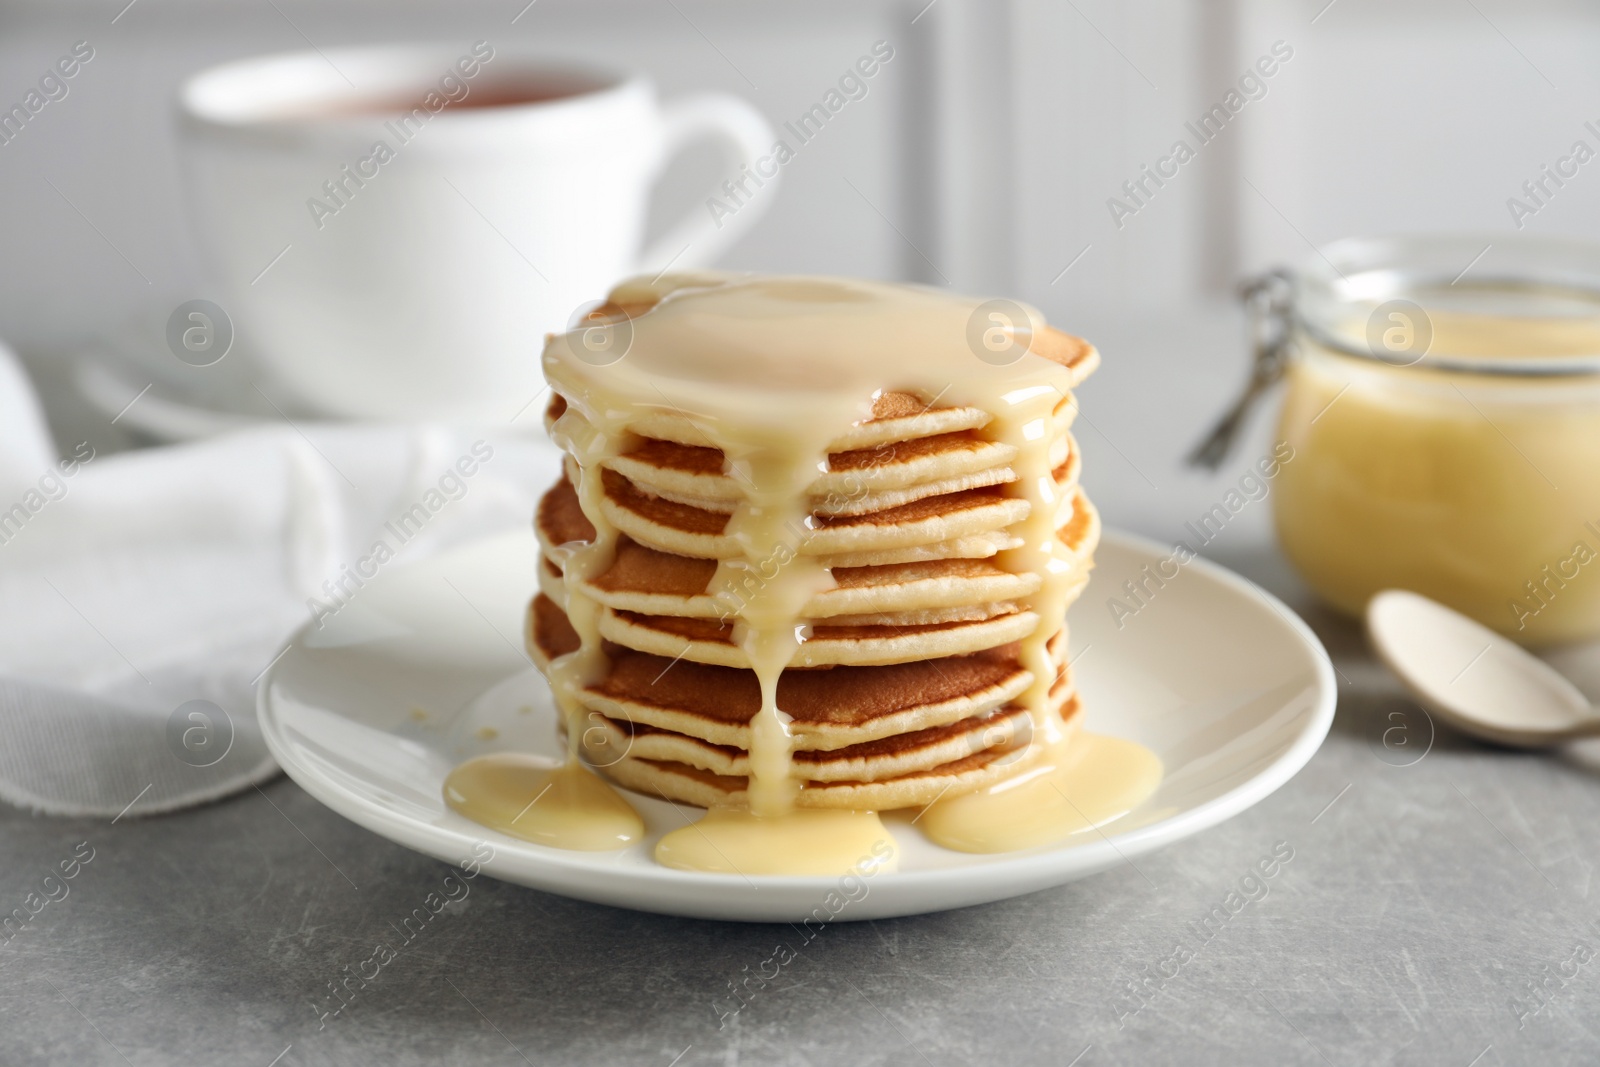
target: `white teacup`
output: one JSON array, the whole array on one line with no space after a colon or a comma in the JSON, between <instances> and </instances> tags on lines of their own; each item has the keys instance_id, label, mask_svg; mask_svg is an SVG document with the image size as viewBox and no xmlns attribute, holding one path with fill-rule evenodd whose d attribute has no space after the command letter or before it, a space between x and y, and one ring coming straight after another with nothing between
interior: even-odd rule
<instances>
[{"instance_id":1,"label":"white teacup","mask_svg":"<svg viewBox=\"0 0 1600 1067\"><path fill-rule=\"evenodd\" d=\"M285 54L230 63L195 75L181 89L180 108L197 218L228 290L228 308L273 376L311 408L330 415L387 419L507 419L542 389L539 356L545 332L566 328L576 313L625 275L707 264L745 231L770 199L775 176L747 180L733 215L695 207L649 248L641 250L650 187L673 152L690 140L710 136L726 146L730 174L755 165L775 140L767 121L734 96L696 95L658 105L652 84L642 76L532 58L478 43L457 48L390 46Z\"/></svg>"}]
</instances>

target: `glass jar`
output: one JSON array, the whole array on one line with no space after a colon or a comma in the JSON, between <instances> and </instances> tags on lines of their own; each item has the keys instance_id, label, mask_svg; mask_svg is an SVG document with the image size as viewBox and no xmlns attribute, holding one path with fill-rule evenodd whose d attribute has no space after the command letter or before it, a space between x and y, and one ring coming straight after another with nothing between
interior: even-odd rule
<instances>
[{"instance_id":1,"label":"glass jar","mask_svg":"<svg viewBox=\"0 0 1600 1067\"><path fill-rule=\"evenodd\" d=\"M1600 636L1600 246L1534 238L1423 237L1346 240L1327 247L1295 276L1277 272L1250 290L1260 315L1257 384L1281 373L1287 383L1277 432L1292 451L1273 487L1275 525L1284 553L1307 582L1335 608L1357 615L1375 593L1388 588L1411 589L1454 608L1523 644L1539 646Z\"/></svg>"}]
</instances>

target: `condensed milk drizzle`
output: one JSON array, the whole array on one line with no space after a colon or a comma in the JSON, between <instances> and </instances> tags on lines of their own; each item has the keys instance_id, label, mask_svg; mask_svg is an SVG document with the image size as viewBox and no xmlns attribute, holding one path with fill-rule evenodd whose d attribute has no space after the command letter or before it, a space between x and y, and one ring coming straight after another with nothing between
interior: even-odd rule
<instances>
[{"instance_id":1,"label":"condensed milk drizzle","mask_svg":"<svg viewBox=\"0 0 1600 1067\"><path fill-rule=\"evenodd\" d=\"M590 598L568 595L563 605L582 642L576 651L552 661L547 673L562 718L567 744L566 763L553 768L534 758L507 753L484 756L463 763L446 778L444 792L447 805L481 824L528 841L565 849L596 850L619 848L638 841L644 834L643 820L619 793L585 766L578 756L585 720L577 695L583 687L603 679L607 666L598 631L599 607ZM593 425L575 421L559 428L558 443L579 460L580 470L594 470L595 476L581 478L578 489L585 511L598 510L599 464L626 443L597 431ZM596 524L597 535L590 543L563 548L559 560L569 573L591 576L604 570L614 556L617 531Z\"/></svg>"}]
</instances>

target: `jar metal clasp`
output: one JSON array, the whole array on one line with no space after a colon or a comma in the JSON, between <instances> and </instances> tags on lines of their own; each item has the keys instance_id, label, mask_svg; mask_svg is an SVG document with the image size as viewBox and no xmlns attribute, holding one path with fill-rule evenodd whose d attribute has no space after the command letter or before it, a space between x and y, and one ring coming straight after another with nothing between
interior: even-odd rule
<instances>
[{"instance_id":1,"label":"jar metal clasp","mask_svg":"<svg viewBox=\"0 0 1600 1067\"><path fill-rule=\"evenodd\" d=\"M1190 465L1215 471L1227 457L1248 415L1260 398L1283 377L1291 351L1294 328L1295 277L1292 271L1279 267L1247 279L1239 285L1238 296L1246 310L1252 350L1251 373L1242 393L1209 433L1185 458Z\"/></svg>"}]
</instances>

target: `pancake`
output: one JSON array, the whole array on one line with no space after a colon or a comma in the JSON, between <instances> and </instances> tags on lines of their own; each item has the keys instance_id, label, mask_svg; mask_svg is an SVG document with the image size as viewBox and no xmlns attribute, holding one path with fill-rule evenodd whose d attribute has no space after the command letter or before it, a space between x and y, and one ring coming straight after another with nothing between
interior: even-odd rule
<instances>
[{"instance_id":1,"label":"pancake","mask_svg":"<svg viewBox=\"0 0 1600 1067\"><path fill-rule=\"evenodd\" d=\"M880 666L786 670L778 681L778 698L788 717L796 751L829 750L940 726L990 712L1022 694L1034 677L1021 663L1019 646L1010 643L967 655ZM602 715L701 739L709 744L745 749L750 743L749 722L760 707L759 687L751 671L650 654L613 644L606 647L610 667L605 678L582 692L583 707ZM529 609L529 652L540 665L577 648L578 639L560 608L547 597L538 597ZM1066 662L1067 641L1059 634L1048 650L1056 672L1051 696L1063 697L1073 683Z\"/></svg>"},{"instance_id":2,"label":"pancake","mask_svg":"<svg viewBox=\"0 0 1600 1067\"><path fill-rule=\"evenodd\" d=\"M1041 743L1010 744L989 747L934 766L877 780L810 781L799 792L794 803L799 807L881 811L924 806L940 799L989 786L1024 771L1044 755ZM629 754L602 768L602 772L626 787L671 800L705 807L745 804L748 779L743 776L718 774L681 761L647 759ZM1076 696L1064 702L1059 711L1069 733L1077 728L1082 715Z\"/></svg>"},{"instance_id":3,"label":"pancake","mask_svg":"<svg viewBox=\"0 0 1600 1067\"><path fill-rule=\"evenodd\" d=\"M972 407L936 407L909 393L887 392L875 399L865 417L846 434L831 443L829 451L840 452L946 433L954 433L981 428L992 420L988 412ZM633 424L635 432L645 437L692 446L709 446L709 437L688 414L675 410L643 413ZM567 408L566 398L555 392L545 412L546 429L550 429Z\"/></svg>"},{"instance_id":4,"label":"pancake","mask_svg":"<svg viewBox=\"0 0 1600 1067\"><path fill-rule=\"evenodd\" d=\"M818 516L799 547L802 554L820 556L907 548L993 532L1025 519L1029 508L1027 501L1006 495L1001 487L988 487L941 495L862 516ZM617 472L601 471L605 493L602 508L606 520L634 540L670 553L713 559L737 558L743 554L740 544L725 532L729 516L647 495Z\"/></svg>"},{"instance_id":5,"label":"pancake","mask_svg":"<svg viewBox=\"0 0 1600 1067\"><path fill-rule=\"evenodd\" d=\"M995 533L1028 517L1029 502L1007 494L1002 485L946 493L869 513L828 515L813 513L808 528L794 530L795 549L800 555L825 557L901 550ZM613 470L600 471L604 492L601 508L605 520L636 541L666 552L706 559L740 558L743 546L726 530L731 515L651 495ZM1076 469L1069 461L1054 472L1061 503L1055 518L1058 526L1069 520L1075 500Z\"/></svg>"},{"instance_id":6,"label":"pancake","mask_svg":"<svg viewBox=\"0 0 1600 1067\"><path fill-rule=\"evenodd\" d=\"M1015 608L984 620L899 627L815 625L790 666L803 667L897 663L969 653L1018 640L1031 633L1039 621L1037 615ZM713 620L638 615L608 610L601 615L600 632L606 639L642 651L709 664L737 667L751 667L746 651L733 641L734 625Z\"/></svg>"},{"instance_id":7,"label":"pancake","mask_svg":"<svg viewBox=\"0 0 1600 1067\"><path fill-rule=\"evenodd\" d=\"M1031 720L1024 708L1009 706L952 723L835 749L797 752L793 762L794 776L806 782L880 781L930 769L994 747L1011 748L1031 734ZM744 777L750 773L748 754L745 749L713 745L700 739L623 720L615 720L596 714L589 719L596 727L585 731L583 738L584 753L595 766L604 768L624 758L681 763L722 776Z\"/></svg>"},{"instance_id":8,"label":"pancake","mask_svg":"<svg viewBox=\"0 0 1600 1067\"><path fill-rule=\"evenodd\" d=\"M823 566L845 568L951 559L984 559L1020 545L1021 539L1002 527L928 542L907 544L896 547L820 554ZM565 475L542 499L536 516L535 527L548 556L568 542L587 542L594 537L594 528L582 511L570 477ZM682 558L694 558L697 545L692 534L684 538L681 531L660 534L665 538L673 538L677 547L663 550ZM1061 484L1076 486L1077 466L1070 459ZM726 516L714 516L718 536L726 523ZM924 504L922 514L936 505ZM642 515L639 522L648 524L648 518Z\"/></svg>"},{"instance_id":9,"label":"pancake","mask_svg":"<svg viewBox=\"0 0 1600 1067\"><path fill-rule=\"evenodd\" d=\"M959 607L1011 600L1029 595L1040 586L1037 575L1014 575L991 560L946 559L865 567L834 567L832 574L836 587L814 595L801 611L810 620L871 613ZM640 613L724 619L738 603L731 596L713 596L718 567L716 562L671 555L626 540L619 545L614 564L594 580L580 583L587 594L607 607ZM750 580L760 580L757 571Z\"/></svg>"},{"instance_id":10,"label":"pancake","mask_svg":"<svg viewBox=\"0 0 1600 1067\"><path fill-rule=\"evenodd\" d=\"M1038 575L1011 573L997 562L981 559L947 559L831 569L835 587L813 595L801 612L810 621L830 620L845 625L915 625L946 621L977 621L1001 614L1000 606L1033 593L1039 586ZM631 614L726 620L739 607L743 586L761 581L760 571L751 571L742 579L733 571L733 584L717 596L718 561L662 552L624 537L609 568L579 588L606 608ZM541 502L536 523L548 563L541 583L547 595L562 601L560 567L552 558L561 544L593 537L593 529L583 516L571 483L563 481L551 489ZM1099 536L1098 514L1080 491L1074 497L1073 517L1057 534L1085 571Z\"/></svg>"},{"instance_id":11,"label":"pancake","mask_svg":"<svg viewBox=\"0 0 1600 1067\"><path fill-rule=\"evenodd\" d=\"M831 454L828 471L820 474L808 489L814 509L828 513L860 513L911 502L926 496L1012 481L1016 477L1008 464L1017 455L1015 447L984 440L971 430L885 444L874 448ZM746 485L734 474L724 473L724 457L719 450L647 438L635 448L605 463L605 467L625 476L633 484L654 496L730 514L745 497Z\"/></svg>"},{"instance_id":12,"label":"pancake","mask_svg":"<svg viewBox=\"0 0 1600 1067\"><path fill-rule=\"evenodd\" d=\"M1013 482L1017 476L1010 465L1016 454L1015 446L989 441L974 431L936 435L829 455L828 470L819 473L807 490L812 513L822 515L864 515L939 495ZM627 451L602 463L601 468L622 475L635 489L647 495L720 515L731 515L746 498L751 477L736 464L728 464L720 450L643 437ZM1064 425L1050 435L1049 461L1053 470L1074 463L1076 443ZM1058 483L1075 484L1076 470L1057 470ZM576 461L568 458L568 479L577 482Z\"/></svg>"},{"instance_id":13,"label":"pancake","mask_svg":"<svg viewBox=\"0 0 1600 1067\"><path fill-rule=\"evenodd\" d=\"M738 277L721 272L705 271L676 271L649 276L641 275L623 280L613 287L606 299L590 316L596 321L612 321L636 317L651 309L667 295L683 290L719 285ZM1070 386L1077 387L1099 364L1099 353L1088 342L1046 324L1031 334L1027 350L1068 370Z\"/></svg>"},{"instance_id":14,"label":"pancake","mask_svg":"<svg viewBox=\"0 0 1600 1067\"><path fill-rule=\"evenodd\" d=\"M914 394L890 390L877 395L859 423L829 444L830 453L846 452L932 436L980 429L993 421L990 413L974 407L937 406L939 397L925 399ZM691 446L712 447L710 438L692 417L667 405L667 409L644 413L632 423L633 432L643 437ZM1099 365L1099 353L1084 341L1050 329L1049 334L1068 342L1061 346L1060 360L1072 370L1072 386L1079 384ZM1077 404L1069 391L1054 408L1051 428L1065 431L1077 414ZM548 432L569 406L566 397L554 392L545 413L545 425Z\"/></svg>"},{"instance_id":15,"label":"pancake","mask_svg":"<svg viewBox=\"0 0 1600 1067\"><path fill-rule=\"evenodd\" d=\"M1020 547L1023 539L1003 529L921 545L912 545L894 549L883 549L841 553L822 556L819 561L826 567L858 567L952 559L988 559L1003 551Z\"/></svg>"}]
</instances>

